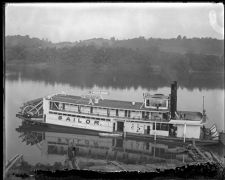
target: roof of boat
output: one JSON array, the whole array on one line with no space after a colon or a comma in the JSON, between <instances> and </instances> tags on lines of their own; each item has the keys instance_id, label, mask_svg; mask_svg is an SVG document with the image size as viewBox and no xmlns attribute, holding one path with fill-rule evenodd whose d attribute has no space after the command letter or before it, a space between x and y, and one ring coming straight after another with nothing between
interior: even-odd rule
<instances>
[{"instance_id":1,"label":"roof of boat","mask_svg":"<svg viewBox=\"0 0 225 180\"><path fill-rule=\"evenodd\" d=\"M148 92L147 92L143 94L144 96L144 98L154 98L165 99L169 99L169 96L167 96L163 94L152 94Z\"/></svg>"},{"instance_id":2,"label":"roof of boat","mask_svg":"<svg viewBox=\"0 0 225 180\"><path fill-rule=\"evenodd\" d=\"M94 104L93 106L109 108L117 109L121 109L138 110L143 110L152 111L156 111L155 109L145 108L143 102L135 102L134 105L132 101L131 101L111 100L107 99L102 100L100 99L99 98L99 102ZM53 96L50 98L54 101L69 103L74 104L91 105L89 104L89 100L88 98L84 98L80 96L68 95L62 94L58 94ZM165 111L165 110L160 110L159 108L159 111ZM93 101L94 103L94 100Z\"/></svg>"}]
</instances>

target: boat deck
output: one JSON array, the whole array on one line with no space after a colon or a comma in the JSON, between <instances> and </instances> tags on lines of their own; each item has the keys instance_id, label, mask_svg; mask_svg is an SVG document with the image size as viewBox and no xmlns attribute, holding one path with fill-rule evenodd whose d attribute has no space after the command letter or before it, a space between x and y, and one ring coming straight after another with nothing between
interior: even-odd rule
<instances>
[{"instance_id":1,"label":"boat deck","mask_svg":"<svg viewBox=\"0 0 225 180\"><path fill-rule=\"evenodd\" d=\"M96 103L93 105L91 106L97 107L101 107L105 108L129 110L138 111L165 112L169 112L169 110L163 110L159 109L159 110L149 108L145 108L143 102L135 102L134 106L132 103L132 101L128 101L112 100L106 99L102 100L100 99L98 103ZM51 99L52 101L69 103L70 104L79 104L88 106L89 105L90 107L89 99L87 98L83 98L79 96L56 94L58 95L54 95ZM177 111L178 115L180 120L184 119L187 120L198 121L202 119L202 114L201 112L185 111Z\"/></svg>"},{"instance_id":2,"label":"boat deck","mask_svg":"<svg viewBox=\"0 0 225 180\"><path fill-rule=\"evenodd\" d=\"M98 107L102 107L115 109L119 109L136 110L153 111L158 111L155 109L145 108L143 102L135 102L134 106L132 103L132 101L127 101L113 100L105 99L103 100L99 99L99 102L94 104L93 106ZM89 99L87 98L83 98L79 96L76 96L59 94L54 96L51 99L54 101L69 103L74 104L90 105L89 103ZM164 112L168 112L170 110L160 110L159 108L158 112L160 111Z\"/></svg>"}]
</instances>

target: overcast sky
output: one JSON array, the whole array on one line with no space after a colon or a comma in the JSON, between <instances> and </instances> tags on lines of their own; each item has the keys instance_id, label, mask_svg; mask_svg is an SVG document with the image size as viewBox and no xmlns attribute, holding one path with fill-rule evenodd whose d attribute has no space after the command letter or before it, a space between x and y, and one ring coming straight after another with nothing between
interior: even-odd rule
<instances>
[{"instance_id":1,"label":"overcast sky","mask_svg":"<svg viewBox=\"0 0 225 180\"><path fill-rule=\"evenodd\" d=\"M210 37L220 39L224 39L224 17L224 9L222 4L210 3L198 4L182 3L178 4L168 3L163 4L161 3L116 3L88 3L56 4L44 3L40 4L36 3L30 4L21 4L23 3L15 4L11 3L6 5L5 14L5 35L29 35L30 37L47 38L52 42L69 41L76 41L100 37L109 39L110 37L114 37L117 39L127 39L142 36L146 38L173 38L179 35L185 36L189 38L194 37Z\"/></svg>"}]
</instances>

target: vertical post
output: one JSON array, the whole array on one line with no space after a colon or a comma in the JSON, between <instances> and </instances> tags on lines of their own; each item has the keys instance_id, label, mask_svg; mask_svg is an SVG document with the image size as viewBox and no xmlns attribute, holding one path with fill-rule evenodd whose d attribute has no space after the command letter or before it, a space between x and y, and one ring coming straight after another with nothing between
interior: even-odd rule
<instances>
[{"instance_id":1,"label":"vertical post","mask_svg":"<svg viewBox=\"0 0 225 180\"><path fill-rule=\"evenodd\" d=\"M126 120L125 118L124 127L124 138L126 138L126 131L125 130Z\"/></svg>"},{"instance_id":2,"label":"vertical post","mask_svg":"<svg viewBox=\"0 0 225 180\"><path fill-rule=\"evenodd\" d=\"M186 132L186 123L185 121L184 128L184 142L185 144Z\"/></svg>"},{"instance_id":3,"label":"vertical post","mask_svg":"<svg viewBox=\"0 0 225 180\"><path fill-rule=\"evenodd\" d=\"M156 140L156 120L155 123L155 129L154 140Z\"/></svg>"},{"instance_id":4,"label":"vertical post","mask_svg":"<svg viewBox=\"0 0 225 180\"><path fill-rule=\"evenodd\" d=\"M154 145L154 152L153 157L155 157L155 142Z\"/></svg>"},{"instance_id":5,"label":"vertical post","mask_svg":"<svg viewBox=\"0 0 225 180\"><path fill-rule=\"evenodd\" d=\"M203 112L204 110L204 95L203 97Z\"/></svg>"},{"instance_id":6,"label":"vertical post","mask_svg":"<svg viewBox=\"0 0 225 180\"><path fill-rule=\"evenodd\" d=\"M176 117L175 113L177 110L177 83L175 80L171 85L171 92L170 101L170 105L171 119L175 119L175 115Z\"/></svg>"}]
</instances>

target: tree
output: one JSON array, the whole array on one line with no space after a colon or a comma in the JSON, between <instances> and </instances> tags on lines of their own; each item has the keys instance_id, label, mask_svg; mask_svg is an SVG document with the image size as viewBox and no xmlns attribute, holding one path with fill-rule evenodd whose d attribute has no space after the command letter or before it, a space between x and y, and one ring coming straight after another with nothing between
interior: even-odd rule
<instances>
[{"instance_id":1,"label":"tree","mask_svg":"<svg viewBox=\"0 0 225 180\"><path fill-rule=\"evenodd\" d=\"M178 35L177 38L179 40L181 40L181 35Z\"/></svg>"},{"instance_id":2,"label":"tree","mask_svg":"<svg viewBox=\"0 0 225 180\"><path fill-rule=\"evenodd\" d=\"M111 37L110 39L111 41L115 41L115 37Z\"/></svg>"}]
</instances>

